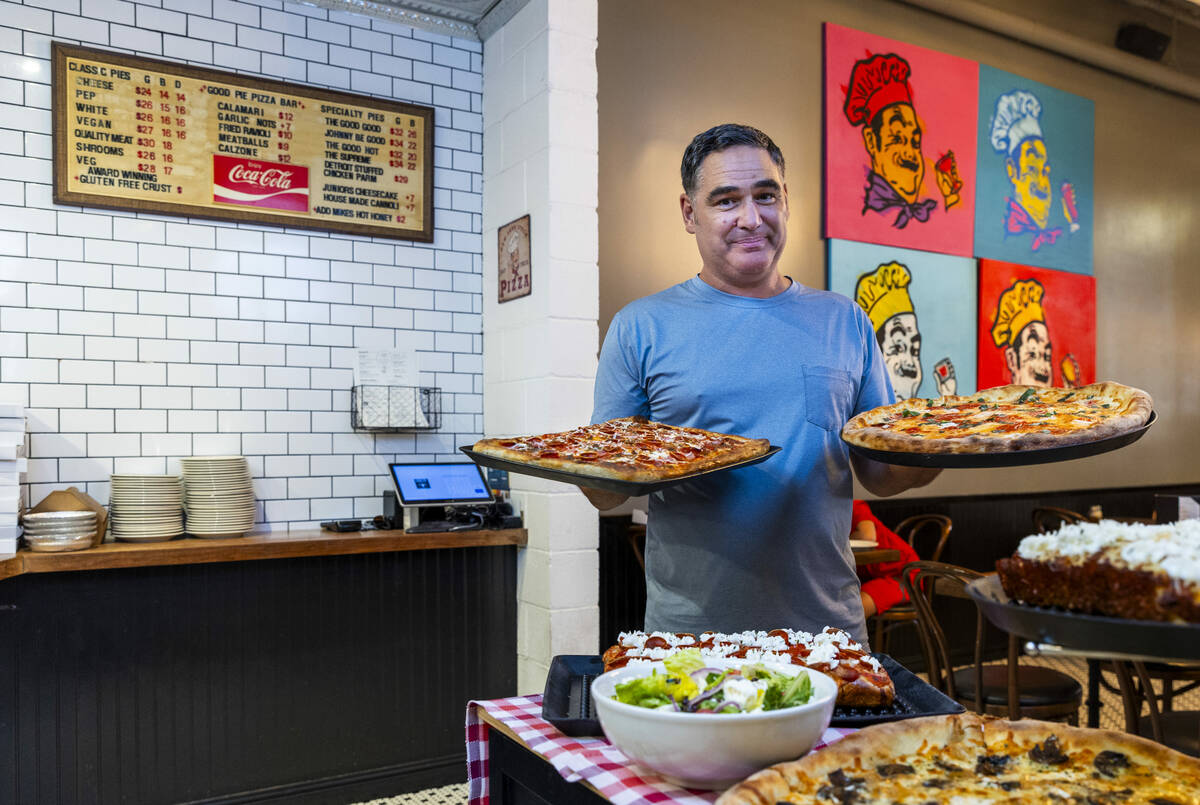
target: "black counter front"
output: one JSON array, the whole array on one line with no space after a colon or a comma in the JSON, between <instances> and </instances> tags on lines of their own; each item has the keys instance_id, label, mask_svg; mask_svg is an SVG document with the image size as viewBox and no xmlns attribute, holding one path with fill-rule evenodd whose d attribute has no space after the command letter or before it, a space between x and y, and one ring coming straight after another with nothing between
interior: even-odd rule
<instances>
[{"instance_id":1,"label":"black counter front","mask_svg":"<svg viewBox=\"0 0 1200 805\"><path fill-rule=\"evenodd\" d=\"M525 532L510 533L495 544L452 548L459 539L485 541L485 531L418 542L380 532L372 553L346 535L343 552L327 539L321 556L282 534L265 547L242 543L248 559L263 551L293 552L292 557L250 562L211 557L180 564L149 561L147 550L116 546L70 555L18 554L31 563L0 583L0 744L0 803L350 802L464 780L463 715L467 699L512 696L516 691L516 552ZM158 542L158 556L180 558L180 552L238 548ZM56 561L61 572L45 572Z\"/></svg>"}]
</instances>

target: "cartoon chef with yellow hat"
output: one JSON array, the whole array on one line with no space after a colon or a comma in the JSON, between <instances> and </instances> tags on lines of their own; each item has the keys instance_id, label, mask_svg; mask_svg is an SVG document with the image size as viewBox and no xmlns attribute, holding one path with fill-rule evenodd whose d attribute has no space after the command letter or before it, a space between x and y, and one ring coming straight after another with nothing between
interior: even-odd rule
<instances>
[{"instance_id":1,"label":"cartoon chef with yellow hat","mask_svg":"<svg viewBox=\"0 0 1200 805\"><path fill-rule=\"evenodd\" d=\"M908 290L913 278L906 266L897 261L878 265L875 271L859 276L855 291L855 300L866 312L872 323L897 398L906 399L916 396L923 376L920 360L921 339L914 307ZM950 366L950 372L936 376L941 394L954 394L954 374ZM950 388L942 388L948 378Z\"/></svg>"},{"instance_id":2,"label":"cartoon chef with yellow hat","mask_svg":"<svg viewBox=\"0 0 1200 805\"><path fill-rule=\"evenodd\" d=\"M1039 281L1031 279L1016 281L1000 295L991 332L996 347L1004 349L1004 358L1014 384L1048 387L1053 386L1052 349L1042 303L1046 291Z\"/></svg>"}]
</instances>

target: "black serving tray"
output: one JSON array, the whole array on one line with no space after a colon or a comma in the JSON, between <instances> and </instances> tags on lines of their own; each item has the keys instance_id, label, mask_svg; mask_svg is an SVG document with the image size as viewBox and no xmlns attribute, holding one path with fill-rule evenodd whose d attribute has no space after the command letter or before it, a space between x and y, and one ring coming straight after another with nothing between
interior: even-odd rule
<instances>
[{"instance_id":1,"label":"black serving tray","mask_svg":"<svg viewBox=\"0 0 1200 805\"><path fill-rule=\"evenodd\" d=\"M892 679L896 694L892 705L876 707L835 707L830 726L841 727L863 727L874 724L919 717L962 713L966 708L921 679L887 654L872 653Z\"/></svg>"},{"instance_id":2,"label":"black serving tray","mask_svg":"<svg viewBox=\"0 0 1200 805\"><path fill-rule=\"evenodd\" d=\"M1009 598L996 575L989 575L971 582L965 589L979 605L988 619L999 628L1023 638L1041 643L1049 643L1083 652L1093 651L1100 655L1116 653L1176 660L1200 660L1200 624L1184 624L1158 621L1134 620L1074 612L1063 609L1022 604Z\"/></svg>"},{"instance_id":3,"label":"black serving tray","mask_svg":"<svg viewBox=\"0 0 1200 805\"><path fill-rule=\"evenodd\" d=\"M542 718L569 736L604 736L590 698L590 688L592 681L604 671L601 657L593 655L556 655L552 660L545 685L543 696Z\"/></svg>"},{"instance_id":4,"label":"black serving tray","mask_svg":"<svg viewBox=\"0 0 1200 805\"><path fill-rule=\"evenodd\" d=\"M1137 429L1111 437L1082 444L1033 450L984 453L963 453L959 454L898 452L870 449L847 442L852 452L882 463L908 466L952 468L993 468L1021 466L1065 461L1097 455L1124 447L1140 439L1157 420L1157 413L1152 411L1146 423Z\"/></svg>"},{"instance_id":5,"label":"black serving tray","mask_svg":"<svg viewBox=\"0 0 1200 805\"><path fill-rule=\"evenodd\" d=\"M723 466L665 480L650 482L635 482L605 478L573 472L533 466L479 453L468 447L459 447L461 451L481 466L505 470L509 472L526 475L623 494L632 497L647 495L672 486L730 470L746 467L762 462L782 449L772 444L765 453L759 456Z\"/></svg>"},{"instance_id":6,"label":"black serving tray","mask_svg":"<svg viewBox=\"0 0 1200 805\"><path fill-rule=\"evenodd\" d=\"M604 671L601 657L586 655L558 655L553 658L543 694L543 718L568 736L604 736L590 699L590 686L593 679ZM892 678L896 691L893 704L885 707L835 707L830 726L855 727L925 716L961 713L965 708L925 682L886 654L873 654Z\"/></svg>"}]
</instances>

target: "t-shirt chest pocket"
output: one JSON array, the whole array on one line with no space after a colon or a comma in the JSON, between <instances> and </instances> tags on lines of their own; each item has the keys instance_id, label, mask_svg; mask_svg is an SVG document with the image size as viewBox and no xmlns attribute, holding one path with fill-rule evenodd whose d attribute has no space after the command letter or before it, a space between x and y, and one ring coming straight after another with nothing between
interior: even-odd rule
<instances>
[{"instance_id":1,"label":"t-shirt chest pocket","mask_svg":"<svg viewBox=\"0 0 1200 805\"><path fill-rule=\"evenodd\" d=\"M847 420L852 410L854 395L854 385L850 374L846 371L830 367L805 365L804 370L804 381L806 420L810 423L826 430L840 429Z\"/></svg>"}]
</instances>

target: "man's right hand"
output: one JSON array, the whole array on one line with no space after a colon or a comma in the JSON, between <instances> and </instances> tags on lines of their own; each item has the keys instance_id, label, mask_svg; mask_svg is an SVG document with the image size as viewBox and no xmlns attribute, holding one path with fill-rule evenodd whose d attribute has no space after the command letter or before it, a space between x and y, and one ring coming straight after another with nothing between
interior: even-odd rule
<instances>
[{"instance_id":1,"label":"man's right hand","mask_svg":"<svg viewBox=\"0 0 1200 805\"><path fill-rule=\"evenodd\" d=\"M580 490L584 495L598 510L603 511L611 509L616 507L627 501L629 497L621 494L584 486L579 486Z\"/></svg>"}]
</instances>

